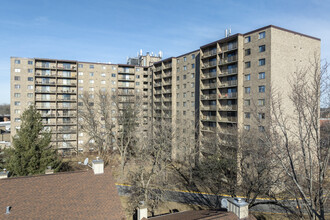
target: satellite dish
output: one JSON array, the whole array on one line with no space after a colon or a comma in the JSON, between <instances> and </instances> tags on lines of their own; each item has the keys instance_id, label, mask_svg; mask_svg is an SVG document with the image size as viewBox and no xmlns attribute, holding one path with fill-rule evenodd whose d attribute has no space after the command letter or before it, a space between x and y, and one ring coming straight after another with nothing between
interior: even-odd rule
<instances>
[{"instance_id":1,"label":"satellite dish","mask_svg":"<svg viewBox=\"0 0 330 220\"><path fill-rule=\"evenodd\" d=\"M84 164L85 166L89 164L88 163L89 159L87 157L84 161Z\"/></svg>"},{"instance_id":2,"label":"satellite dish","mask_svg":"<svg viewBox=\"0 0 330 220\"><path fill-rule=\"evenodd\" d=\"M224 208L228 208L228 203L227 199L223 198L221 201L221 207Z\"/></svg>"}]
</instances>

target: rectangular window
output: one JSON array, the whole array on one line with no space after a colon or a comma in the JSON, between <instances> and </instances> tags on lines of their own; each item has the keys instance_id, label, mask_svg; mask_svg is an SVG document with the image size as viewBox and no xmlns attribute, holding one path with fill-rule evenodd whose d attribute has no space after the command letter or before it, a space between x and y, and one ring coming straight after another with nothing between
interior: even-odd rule
<instances>
[{"instance_id":1,"label":"rectangular window","mask_svg":"<svg viewBox=\"0 0 330 220\"><path fill-rule=\"evenodd\" d=\"M94 84L94 80L89 80L90 85L91 84Z\"/></svg>"},{"instance_id":2,"label":"rectangular window","mask_svg":"<svg viewBox=\"0 0 330 220\"><path fill-rule=\"evenodd\" d=\"M195 74L193 73L191 73L191 78L194 78L195 76Z\"/></svg>"},{"instance_id":3,"label":"rectangular window","mask_svg":"<svg viewBox=\"0 0 330 220\"><path fill-rule=\"evenodd\" d=\"M89 65L90 70L91 69L94 69L94 65Z\"/></svg>"},{"instance_id":4,"label":"rectangular window","mask_svg":"<svg viewBox=\"0 0 330 220\"><path fill-rule=\"evenodd\" d=\"M33 69L28 69L28 73L33 73Z\"/></svg>"},{"instance_id":5,"label":"rectangular window","mask_svg":"<svg viewBox=\"0 0 330 220\"><path fill-rule=\"evenodd\" d=\"M258 38L261 39L265 38L265 32L260 32Z\"/></svg>"},{"instance_id":6,"label":"rectangular window","mask_svg":"<svg viewBox=\"0 0 330 220\"><path fill-rule=\"evenodd\" d=\"M245 112L244 114L244 118L245 118L249 119L250 117L250 112Z\"/></svg>"},{"instance_id":7,"label":"rectangular window","mask_svg":"<svg viewBox=\"0 0 330 220\"><path fill-rule=\"evenodd\" d=\"M140 77L140 75L136 75L136 78L139 79ZM128 76L128 78L129 78L129 77Z\"/></svg>"},{"instance_id":8,"label":"rectangular window","mask_svg":"<svg viewBox=\"0 0 330 220\"><path fill-rule=\"evenodd\" d=\"M184 57L184 62L186 62L186 57Z\"/></svg>"},{"instance_id":9,"label":"rectangular window","mask_svg":"<svg viewBox=\"0 0 330 220\"><path fill-rule=\"evenodd\" d=\"M33 77L28 77L28 81L33 81Z\"/></svg>"},{"instance_id":10,"label":"rectangular window","mask_svg":"<svg viewBox=\"0 0 330 220\"><path fill-rule=\"evenodd\" d=\"M16 109L14 110L15 114L20 114L22 112L18 109Z\"/></svg>"},{"instance_id":11,"label":"rectangular window","mask_svg":"<svg viewBox=\"0 0 330 220\"><path fill-rule=\"evenodd\" d=\"M101 76L104 77L107 75L105 73L101 73Z\"/></svg>"},{"instance_id":12,"label":"rectangular window","mask_svg":"<svg viewBox=\"0 0 330 220\"><path fill-rule=\"evenodd\" d=\"M260 106L264 106L265 104L265 99L258 99L258 105Z\"/></svg>"},{"instance_id":13,"label":"rectangular window","mask_svg":"<svg viewBox=\"0 0 330 220\"><path fill-rule=\"evenodd\" d=\"M28 61L28 65L33 65L33 61Z\"/></svg>"},{"instance_id":14,"label":"rectangular window","mask_svg":"<svg viewBox=\"0 0 330 220\"><path fill-rule=\"evenodd\" d=\"M264 93L265 91L265 86L259 86L259 93Z\"/></svg>"},{"instance_id":15,"label":"rectangular window","mask_svg":"<svg viewBox=\"0 0 330 220\"><path fill-rule=\"evenodd\" d=\"M246 74L245 77L245 81L250 81L250 74Z\"/></svg>"},{"instance_id":16,"label":"rectangular window","mask_svg":"<svg viewBox=\"0 0 330 220\"><path fill-rule=\"evenodd\" d=\"M265 79L265 72L261 72L258 74L258 78L261 79Z\"/></svg>"},{"instance_id":17,"label":"rectangular window","mask_svg":"<svg viewBox=\"0 0 330 220\"><path fill-rule=\"evenodd\" d=\"M250 106L250 101L251 100L248 99L244 100L244 106Z\"/></svg>"},{"instance_id":18,"label":"rectangular window","mask_svg":"<svg viewBox=\"0 0 330 220\"><path fill-rule=\"evenodd\" d=\"M251 66L251 62L249 61L247 62L245 62L245 68L250 68Z\"/></svg>"},{"instance_id":19,"label":"rectangular window","mask_svg":"<svg viewBox=\"0 0 330 220\"><path fill-rule=\"evenodd\" d=\"M183 79L185 80L187 78L186 75L183 75Z\"/></svg>"},{"instance_id":20,"label":"rectangular window","mask_svg":"<svg viewBox=\"0 0 330 220\"><path fill-rule=\"evenodd\" d=\"M258 117L261 121L261 119L265 119L265 113L258 113Z\"/></svg>"},{"instance_id":21,"label":"rectangular window","mask_svg":"<svg viewBox=\"0 0 330 220\"><path fill-rule=\"evenodd\" d=\"M192 54L192 59L195 59L195 54Z\"/></svg>"},{"instance_id":22,"label":"rectangular window","mask_svg":"<svg viewBox=\"0 0 330 220\"><path fill-rule=\"evenodd\" d=\"M14 104L16 106L20 106L20 101L15 101Z\"/></svg>"},{"instance_id":23,"label":"rectangular window","mask_svg":"<svg viewBox=\"0 0 330 220\"><path fill-rule=\"evenodd\" d=\"M136 85L140 85L140 82L136 82Z\"/></svg>"},{"instance_id":24,"label":"rectangular window","mask_svg":"<svg viewBox=\"0 0 330 220\"><path fill-rule=\"evenodd\" d=\"M249 37L245 37L244 42L247 43L251 41L251 36L247 36Z\"/></svg>"},{"instance_id":25,"label":"rectangular window","mask_svg":"<svg viewBox=\"0 0 330 220\"><path fill-rule=\"evenodd\" d=\"M16 89L20 89L20 85L19 84L15 84L14 87Z\"/></svg>"},{"instance_id":26,"label":"rectangular window","mask_svg":"<svg viewBox=\"0 0 330 220\"><path fill-rule=\"evenodd\" d=\"M15 64L20 64L20 60L15 60L15 62L14 60Z\"/></svg>"},{"instance_id":27,"label":"rectangular window","mask_svg":"<svg viewBox=\"0 0 330 220\"><path fill-rule=\"evenodd\" d=\"M14 69L15 72L21 72L21 69Z\"/></svg>"},{"instance_id":28,"label":"rectangular window","mask_svg":"<svg viewBox=\"0 0 330 220\"><path fill-rule=\"evenodd\" d=\"M245 49L245 56L247 56L251 54L251 49Z\"/></svg>"},{"instance_id":29,"label":"rectangular window","mask_svg":"<svg viewBox=\"0 0 330 220\"><path fill-rule=\"evenodd\" d=\"M245 87L245 94L250 94L250 89L252 88L248 87Z\"/></svg>"},{"instance_id":30,"label":"rectangular window","mask_svg":"<svg viewBox=\"0 0 330 220\"><path fill-rule=\"evenodd\" d=\"M179 75L178 77L177 75L177 81L181 80L180 79Z\"/></svg>"},{"instance_id":31,"label":"rectangular window","mask_svg":"<svg viewBox=\"0 0 330 220\"><path fill-rule=\"evenodd\" d=\"M113 73L112 72L111 77L116 77L116 75L117 74Z\"/></svg>"},{"instance_id":32,"label":"rectangular window","mask_svg":"<svg viewBox=\"0 0 330 220\"><path fill-rule=\"evenodd\" d=\"M79 76L83 76L83 72L79 72L78 74Z\"/></svg>"},{"instance_id":33,"label":"rectangular window","mask_svg":"<svg viewBox=\"0 0 330 220\"><path fill-rule=\"evenodd\" d=\"M94 91L94 88L92 87L88 89L90 90L88 91Z\"/></svg>"},{"instance_id":34,"label":"rectangular window","mask_svg":"<svg viewBox=\"0 0 330 220\"><path fill-rule=\"evenodd\" d=\"M83 68L83 64L78 64L78 68Z\"/></svg>"},{"instance_id":35,"label":"rectangular window","mask_svg":"<svg viewBox=\"0 0 330 220\"><path fill-rule=\"evenodd\" d=\"M18 98L22 95L20 93L14 93L14 97Z\"/></svg>"},{"instance_id":36,"label":"rectangular window","mask_svg":"<svg viewBox=\"0 0 330 220\"><path fill-rule=\"evenodd\" d=\"M192 82L191 84L191 88L194 88L194 83Z\"/></svg>"},{"instance_id":37,"label":"rectangular window","mask_svg":"<svg viewBox=\"0 0 330 220\"><path fill-rule=\"evenodd\" d=\"M194 97L195 95L195 93L193 92L191 92L191 97Z\"/></svg>"},{"instance_id":38,"label":"rectangular window","mask_svg":"<svg viewBox=\"0 0 330 220\"><path fill-rule=\"evenodd\" d=\"M195 68L195 64L191 64L191 68L194 69Z\"/></svg>"},{"instance_id":39,"label":"rectangular window","mask_svg":"<svg viewBox=\"0 0 330 220\"><path fill-rule=\"evenodd\" d=\"M248 131L250 130L250 125L244 125L244 129Z\"/></svg>"},{"instance_id":40,"label":"rectangular window","mask_svg":"<svg viewBox=\"0 0 330 220\"><path fill-rule=\"evenodd\" d=\"M28 93L27 96L28 98L32 98L33 97L33 93Z\"/></svg>"},{"instance_id":41,"label":"rectangular window","mask_svg":"<svg viewBox=\"0 0 330 220\"><path fill-rule=\"evenodd\" d=\"M264 126L258 126L258 128L260 132L264 132L265 130Z\"/></svg>"},{"instance_id":42,"label":"rectangular window","mask_svg":"<svg viewBox=\"0 0 330 220\"><path fill-rule=\"evenodd\" d=\"M186 93L183 93L183 97L186 98Z\"/></svg>"},{"instance_id":43,"label":"rectangular window","mask_svg":"<svg viewBox=\"0 0 330 220\"><path fill-rule=\"evenodd\" d=\"M183 107L186 107L186 102L183 102Z\"/></svg>"},{"instance_id":44,"label":"rectangular window","mask_svg":"<svg viewBox=\"0 0 330 220\"><path fill-rule=\"evenodd\" d=\"M84 82L82 81L84 80L80 79L79 78L78 83L82 84Z\"/></svg>"},{"instance_id":45,"label":"rectangular window","mask_svg":"<svg viewBox=\"0 0 330 220\"><path fill-rule=\"evenodd\" d=\"M187 68L188 67L184 66L184 70L187 70Z\"/></svg>"},{"instance_id":46,"label":"rectangular window","mask_svg":"<svg viewBox=\"0 0 330 220\"><path fill-rule=\"evenodd\" d=\"M101 84L106 84L106 82L107 81L103 80L102 79Z\"/></svg>"},{"instance_id":47,"label":"rectangular window","mask_svg":"<svg viewBox=\"0 0 330 220\"><path fill-rule=\"evenodd\" d=\"M28 85L28 89L33 90L33 85Z\"/></svg>"},{"instance_id":48,"label":"rectangular window","mask_svg":"<svg viewBox=\"0 0 330 220\"><path fill-rule=\"evenodd\" d=\"M89 75L91 76L89 77L91 77L95 76L94 75L93 71L92 73L91 71Z\"/></svg>"},{"instance_id":49,"label":"rectangular window","mask_svg":"<svg viewBox=\"0 0 330 220\"><path fill-rule=\"evenodd\" d=\"M259 66L261 66L265 65L265 59L259 59Z\"/></svg>"},{"instance_id":50,"label":"rectangular window","mask_svg":"<svg viewBox=\"0 0 330 220\"><path fill-rule=\"evenodd\" d=\"M265 50L265 45L261 45L260 47L259 45L259 52L264 52Z\"/></svg>"},{"instance_id":51,"label":"rectangular window","mask_svg":"<svg viewBox=\"0 0 330 220\"><path fill-rule=\"evenodd\" d=\"M183 88L186 88L186 84L183 84Z\"/></svg>"},{"instance_id":52,"label":"rectangular window","mask_svg":"<svg viewBox=\"0 0 330 220\"><path fill-rule=\"evenodd\" d=\"M14 80L16 81L20 81L20 76L14 76Z\"/></svg>"}]
</instances>

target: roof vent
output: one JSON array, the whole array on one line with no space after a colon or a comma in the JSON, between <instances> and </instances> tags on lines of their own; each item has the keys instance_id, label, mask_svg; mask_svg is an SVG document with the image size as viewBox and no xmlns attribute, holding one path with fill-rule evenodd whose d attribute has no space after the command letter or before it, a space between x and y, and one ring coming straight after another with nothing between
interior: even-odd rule
<instances>
[{"instance_id":1,"label":"roof vent","mask_svg":"<svg viewBox=\"0 0 330 220\"><path fill-rule=\"evenodd\" d=\"M237 215L239 219L247 218L248 216L248 203L247 203L243 200L240 198L234 198L236 199L231 198L229 199L228 200L228 211L232 212Z\"/></svg>"},{"instance_id":2,"label":"roof vent","mask_svg":"<svg viewBox=\"0 0 330 220\"><path fill-rule=\"evenodd\" d=\"M95 161L94 159L92 162L92 168L94 172L94 174L103 174L104 172L104 162L101 158L100 160L98 156Z\"/></svg>"},{"instance_id":3,"label":"roof vent","mask_svg":"<svg viewBox=\"0 0 330 220\"><path fill-rule=\"evenodd\" d=\"M3 169L2 173L1 171L0 174L0 179L8 178L9 172L5 170L7 169Z\"/></svg>"}]
</instances>

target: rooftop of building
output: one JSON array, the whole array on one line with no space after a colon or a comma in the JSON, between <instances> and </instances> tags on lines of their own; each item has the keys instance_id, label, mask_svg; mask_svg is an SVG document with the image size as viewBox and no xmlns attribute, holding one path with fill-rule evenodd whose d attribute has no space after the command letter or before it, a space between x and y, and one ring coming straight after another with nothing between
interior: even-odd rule
<instances>
[{"instance_id":1,"label":"rooftop of building","mask_svg":"<svg viewBox=\"0 0 330 220\"><path fill-rule=\"evenodd\" d=\"M87 171L68 172L52 174L23 177L19 177L0 179L0 186L1 190L0 195L0 219L68 219L125 219L125 217L114 181L112 177L110 169L105 169L104 173L95 175L91 169ZM7 206L11 206L10 214L5 214Z\"/></svg>"}]
</instances>

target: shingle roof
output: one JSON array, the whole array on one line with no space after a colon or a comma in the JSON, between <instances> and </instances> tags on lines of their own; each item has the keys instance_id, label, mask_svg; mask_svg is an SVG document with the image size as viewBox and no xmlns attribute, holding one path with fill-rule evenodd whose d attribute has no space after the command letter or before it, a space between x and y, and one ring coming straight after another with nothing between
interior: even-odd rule
<instances>
[{"instance_id":1,"label":"shingle roof","mask_svg":"<svg viewBox=\"0 0 330 220\"><path fill-rule=\"evenodd\" d=\"M0 219L117 219L115 220L126 219L122 209L120 199L109 169L105 169L104 174L94 175L92 170L86 171L72 172L26 177L9 178L0 180ZM10 214L5 214L7 206L11 206Z\"/></svg>"}]
</instances>

